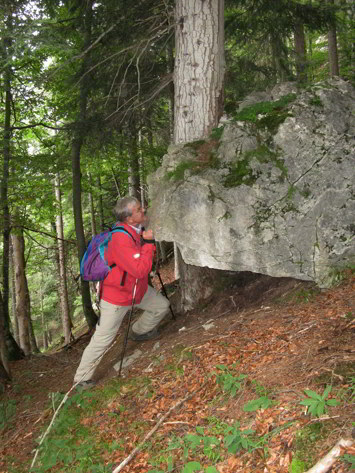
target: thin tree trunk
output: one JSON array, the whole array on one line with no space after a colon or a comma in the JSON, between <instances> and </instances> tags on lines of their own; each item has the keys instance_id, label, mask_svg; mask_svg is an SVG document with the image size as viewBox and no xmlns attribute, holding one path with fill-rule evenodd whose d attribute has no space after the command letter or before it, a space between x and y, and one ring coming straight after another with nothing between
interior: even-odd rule
<instances>
[{"instance_id":1,"label":"thin tree trunk","mask_svg":"<svg viewBox=\"0 0 355 473\"><path fill-rule=\"evenodd\" d=\"M43 335L43 346L44 350L48 349L48 337L47 326L45 318L43 303L43 293L42 286L41 284L40 290L41 310L42 333ZM41 282L43 282L43 273L41 273Z\"/></svg>"},{"instance_id":2,"label":"thin tree trunk","mask_svg":"<svg viewBox=\"0 0 355 473\"><path fill-rule=\"evenodd\" d=\"M98 210L100 226L101 231L105 230L104 229L104 216L103 203L102 192L101 179L99 175L97 178L97 184L99 192L98 206Z\"/></svg>"},{"instance_id":3,"label":"thin tree trunk","mask_svg":"<svg viewBox=\"0 0 355 473\"><path fill-rule=\"evenodd\" d=\"M4 315L3 312L3 300L2 295L0 290L0 383L5 384L6 381L10 380L11 376L10 367L9 368L7 349L5 339Z\"/></svg>"},{"instance_id":4,"label":"thin tree trunk","mask_svg":"<svg viewBox=\"0 0 355 473\"><path fill-rule=\"evenodd\" d=\"M79 103L79 109L77 117L76 129L72 140L71 149L72 173L73 206L79 265L86 248L86 243L83 225L81 195L81 168L80 164L81 154L81 149L84 141L85 129L85 124L87 116L87 104L89 92L89 77L86 73L89 67L88 63L89 55L87 52L83 60L82 59ZM97 317L92 307L89 283L85 281L81 281L81 290L83 309L86 320L90 328L94 328L97 321ZM85 3L85 11L83 25L84 42L83 51L90 45L91 41L92 6L93 0L90 0Z\"/></svg>"},{"instance_id":5,"label":"thin tree trunk","mask_svg":"<svg viewBox=\"0 0 355 473\"><path fill-rule=\"evenodd\" d=\"M307 70L306 51L306 47L304 29L304 25L300 22L296 24L295 29L294 35L295 43L296 67L297 81L304 84L307 80Z\"/></svg>"},{"instance_id":6,"label":"thin tree trunk","mask_svg":"<svg viewBox=\"0 0 355 473\"><path fill-rule=\"evenodd\" d=\"M9 64L11 55L13 27L12 22L12 12L10 11L5 21L7 32L3 36L3 48L1 48L4 56L3 61L5 65L3 76L3 82L5 94L4 124L3 143L3 173L1 181L1 188L0 192L1 196L0 204L0 208L3 225L3 246L2 269L2 305L1 316L3 319L5 338L9 359L14 360L21 359L23 354L18 344L17 344L10 331L9 302L9 271L10 237L10 216L8 200L8 192L9 170L11 151L11 105L12 99L11 86L12 72Z\"/></svg>"},{"instance_id":7,"label":"thin tree trunk","mask_svg":"<svg viewBox=\"0 0 355 473\"><path fill-rule=\"evenodd\" d=\"M336 21L335 16L328 33L328 50L329 64L330 76L339 76L339 64L338 57L337 40ZM334 5L334 0L327 0L332 5Z\"/></svg>"},{"instance_id":8,"label":"thin tree trunk","mask_svg":"<svg viewBox=\"0 0 355 473\"><path fill-rule=\"evenodd\" d=\"M39 353L40 351L38 347L37 342L35 335L32 320L30 316L29 318L29 336L31 348L31 352L34 353ZM28 293L28 286L27 288L27 295Z\"/></svg>"},{"instance_id":9,"label":"thin tree trunk","mask_svg":"<svg viewBox=\"0 0 355 473\"><path fill-rule=\"evenodd\" d=\"M58 249L59 283L59 291L61 315L62 324L65 343L69 344L71 340L71 329L72 325L70 315L68 298L67 279L65 265L64 233L63 228L62 207L61 200L60 177L57 173L55 180L55 194L57 205L56 229Z\"/></svg>"},{"instance_id":10,"label":"thin tree trunk","mask_svg":"<svg viewBox=\"0 0 355 473\"><path fill-rule=\"evenodd\" d=\"M14 265L13 256L13 250L12 245L10 239L10 258L12 271L11 272L11 290L12 306L12 310L13 324L12 324L14 336L15 339L17 344L19 344L19 331L18 322L16 314L16 298L15 277Z\"/></svg>"},{"instance_id":11,"label":"thin tree trunk","mask_svg":"<svg viewBox=\"0 0 355 473\"><path fill-rule=\"evenodd\" d=\"M28 311L28 300L26 295L27 285L25 270L25 261L24 252L25 248L23 235L22 232L12 235L12 239L14 263L16 294L16 313L19 325L19 334L20 346L27 357L31 352L31 346L29 332L30 334L30 315Z\"/></svg>"},{"instance_id":12,"label":"thin tree trunk","mask_svg":"<svg viewBox=\"0 0 355 473\"><path fill-rule=\"evenodd\" d=\"M95 235L97 233L96 226L95 213L94 200L92 192L93 184L91 173L89 171L88 176L89 184L90 188L89 195L90 211L91 223L91 229L92 235Z\"/></svg>"},{"instance_id":13,"label":"thin tree trunk","mask_svg":"<svg viewBox=\"0 0 355 473\"><path fill-rule=\"evenodd\" d=\"M292 79L292 75L289 67L287 54L287 50L281 38L277 35L273 35L270 39L271 44L272 58L278 82L282 82L287 81Z\"/></svg>"},{"instance_id":14,"label":"thin tree trunk","mask_svg":"<svg viewBox=\"0 0 355 473\"><path fill-rule=\"evenodd\" d=\"M144 166L144 157L142 151L143 140L141 127L138 132L138 140L139 144L138 153L139 177L140 197L141 206L144 208L146 204L145 188L144 175L145 177ZM148 202L148 198L147 196L147 200Z\"/></svg>"},{"instance_id":15,"label":"thin tree trunk","mask_svg":"<svg viewBox=\"0 0 355 473\"><path fill-rule=\"evenodd\" d=\"M140 199L140 187L139 164L139 157L137 143L137 134L134 126L131 125L131 129L129 135L129 147L130 155L129 172L128 181L129 191L129 195Z\"/></svg>"}]
</instances>

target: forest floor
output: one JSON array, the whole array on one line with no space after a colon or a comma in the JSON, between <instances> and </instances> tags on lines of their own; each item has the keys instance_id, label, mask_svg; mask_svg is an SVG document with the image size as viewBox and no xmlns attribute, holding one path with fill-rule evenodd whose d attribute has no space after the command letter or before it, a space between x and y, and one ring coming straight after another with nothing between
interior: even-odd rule
<instances>
[{"instance_id":1,"label":"forest floor","mask_svg":"<svg viewBox=\"0 0 355 473\"><path fill-rule=\"evenodd\" d=\"M244 284L232 285L213 295L204 307L172 320L170 314L161 326L158 339L142 343L128 341L127 354L142 352L141 356L118 377L114 366L120 358L124 329L120 331L117 342L100 363L96 374L97 386L89 391L70 394L43 443L33 469L29 470L40 436L46 430L61 399L71 388L74 373L91 335L85 332L70 348L57 347L44 354L36 355L11 364L13 379L0 399L0 473L57 472L192 473L303 473L323 457L342 438L351 440L354 427L353 404L355 391L354 300L354 276L349 272L335 287L321 291L310 283L284 278L279 279L260 276ZM342 450L329 471L343 473L355 467L355 444ZM172 265L160 269L164 282L172 281ZM123 462L138 445L140 451L123 467ZM299 403L307 398L309 407Z\"/></svg>"}]
</instances>

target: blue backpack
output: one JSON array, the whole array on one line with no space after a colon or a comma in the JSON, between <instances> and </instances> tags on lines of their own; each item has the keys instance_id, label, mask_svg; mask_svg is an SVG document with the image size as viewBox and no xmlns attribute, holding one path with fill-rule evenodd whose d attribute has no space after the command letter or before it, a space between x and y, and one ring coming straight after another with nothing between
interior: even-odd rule
<instances>
[{"instance_id":1,"label":"blue backpack","mask_svg":"<svg viewBox=\"0 0 355 473\"><path fill-rule=\"evenodd\" d=\"M83 280L88 281L101 281L105 279L108 274L116 264L109 266L105 258L105 252L112 237L112 233L119 232L125 233L133 239L132 235L122 227L118 226L103 232L93 237L86 250L80 264L80 274Z\"/></svg>"}]
</instances>

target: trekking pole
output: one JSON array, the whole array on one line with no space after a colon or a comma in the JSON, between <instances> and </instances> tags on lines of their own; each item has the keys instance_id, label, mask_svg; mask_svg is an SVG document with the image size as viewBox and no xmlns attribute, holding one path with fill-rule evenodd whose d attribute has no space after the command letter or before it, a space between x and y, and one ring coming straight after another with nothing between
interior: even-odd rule
<instances>
[{"instance_id":1,"label":"trekking pole","mask_svg":"<svg viewBox=\"0 0 355 473\"><path fill-rule=\"evenodd\" d=\"M164 285L159 271L159 254L158 245L156 245L156 258L155 273L158 277L162 288L162 290L165 296L168 300L170 302ZM169 307L173 320L176 320L176 317L172 309L171 304L169 304Z\"/></svg>"},{"instance_id":2,"label":"trekking pole","mask_svg":"<svg viewBox=\"0 0 355 473\"><path fill-rule=\"evenodd\" d=\"M127 328L125 335L122 353L121 354L120 369L119 367L118 377L120 377L124 358L125 353L128 340L129 331L133 312L135 303L136 290L138 281L138 279L136 279L135 285L133 291L132 301L132 305L129 314Z\"/></svg>"},{"instance_id":3,"label":"trekking pole","mask_svg":"<svg viewBox=\"0 0 355 473\"><path fill-rule=\"evenodd\" d=\"M168 300L170 302L164 285L162 279L158 270L157 271L157 268L155 272L159 279L160 283L162 287L163 292L165 296ZM169 308L173 319L176 320L176 317L172 309L171 304L169 304Z\"/></svg>"}]
</instances>

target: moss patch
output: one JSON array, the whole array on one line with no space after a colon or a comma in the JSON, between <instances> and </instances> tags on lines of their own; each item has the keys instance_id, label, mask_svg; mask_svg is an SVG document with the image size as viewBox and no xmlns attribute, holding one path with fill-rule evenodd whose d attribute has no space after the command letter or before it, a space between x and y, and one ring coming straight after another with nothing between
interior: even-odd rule
<instances>
[{"instance_id":1,"label":"moss patch","mask_svg":"<svg viewBox=\"0 0 355 473\"><path fill-rule=\"evenodd\" d=\"M230 168L229 173L225 178L224 183L224 187L235 187L242 184L249 185L253 185L261 173L257 172L252 169L250 164L252 159L256 159L261 163L271 163L281 171L280 180L284 180L287 176L287 168L285 167L284 160L280 159L276 153L272 151L265 145L262 145L254 150L249 151L243 154L242 158L237 161L234 166Z\"/></svg>"},{"instance_id":2,"label":"moss patch","mask_svg":"<svg viewBox=\"0 0 355 473\"><path fill-rule=\"evenodd\" d=\"M329 428L320 422L316 422L305 427L297 432L294 443L294 457L295 463L293 460L290 470L292 473L297 472L301 473L315 464L316 456L316 445L326 438L329 433Z\"/></svg>"},{"instance_id":3,"label":"moss patch","mask_svg":"<svg viewBox=\"0 0 355 473\"><path fill-rule=\"evenodd\" d=\"M236 121L247 121L253 123L258 128L262 129L267 128L271 133L275 133L281 123L283 123L286 118L291 115L288 109L288 105L294 101L296 97L296 94L287 94L277 101L265 102L260 102L245 108L232 117Z\"/></svg>"}]
</instances>

